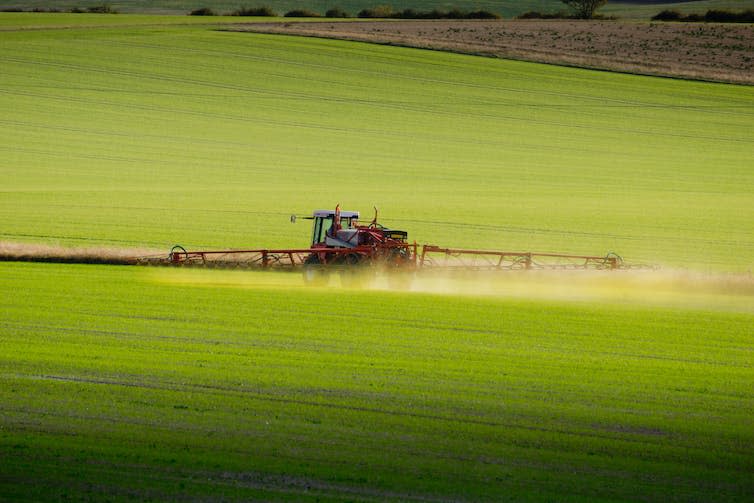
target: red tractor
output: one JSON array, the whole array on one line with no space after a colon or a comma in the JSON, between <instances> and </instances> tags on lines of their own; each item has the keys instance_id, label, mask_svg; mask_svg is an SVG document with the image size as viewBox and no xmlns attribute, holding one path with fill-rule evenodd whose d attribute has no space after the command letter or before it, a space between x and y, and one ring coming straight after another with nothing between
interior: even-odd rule
<instances>
[{"instance_id":1,"label":"red tractor","mask_svg":"<svg viewBox=\"0 0 754 503\"><path fill-rule=\"evenodd\" d=\"M340 266L341 275L351 277L364 270L366 266L398 269L416 266L416 243L407 243L407 231L388 229L377 223L377 210L372 221L367 225L359 225L359 212L349 211L341 211L337 205L335 210L315 210L312 216L313 228L310 253L304 260L304 279L308 282L326 282L327 270L334 266Z\"/></svg>"},{"instance_id":2,"label":"red tractor","mask_svg":"<svg viewBox=\"0 0 754 503\"><path fill-rule=\"evenodd\" d=\"M304 278L307 283L320 284L326 283L330 270L338 270L344 283L353 283L366 276L366 271L413 271L431 269L475 270L586 269L609 270L635 268L646 268L651 266L625 264L621 257L612 252L605 255L581 255L519 251L460 249L423 244L419 253L417 243L408 243L406 231L385 228L377 222L377 213L368 225L360 225L358 212L341 210L338 205L334 210L315 210L309 219L314 221L310 247L295 249L188 250L178 245L174 246L167 257L140 257L135 262L143 264L167 264L181 266L204 266L211 267L296 269L303 268ZM410 274L391 274L387 277L399 282ZM296 216L291 216L291 221L296 222Z\"/></svg>"}]
</instances>

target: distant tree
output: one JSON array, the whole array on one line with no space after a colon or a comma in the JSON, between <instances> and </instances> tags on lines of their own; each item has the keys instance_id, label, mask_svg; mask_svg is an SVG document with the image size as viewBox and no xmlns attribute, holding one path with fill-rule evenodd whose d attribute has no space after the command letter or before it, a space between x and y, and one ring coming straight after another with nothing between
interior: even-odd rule
<instances>
[{"instance_id":1,"label":"distant tree","mask_svg":"<svg viewBox=\"0 0 754 503\"><path fill-rule=\"evenodd\" d=\"M211 8L207 7L202 7L204 8L199 8L191 11L188 15L195 16L215 16L216 14Z\"/></svg>"},{"instance_id":2,"label":"distant tree","mask_svg":"<svg viewBox=\"0 0 754 503\"><path fill-rule=\"evenodd\" d=\"M250 7L252 8L242 7L237 10L230 13L231 16L266 17L277 17L277 13L269 6L262 6L260 7Z\"/></svg>"},{"instance_id":3,"label":"distant tree","mask_svg":"<svg viewBox=\"0 0 754 503\"><path fill-rule=\"evenodd\" d=\"M673 10L664 10L659 13L651 18L651 20L656 21L679 21L683 20L683 16L680 12Z\"/></svg>"},{"instance_id":4,"label":"distant tree","mask_svg":"<svg viewBox=\"0 0 754 503\"><path fill-rule=\"evenodd\" d=\"M606 4L608 0L560 0L572 8L576 11L576 17L583 19L591 19L594 15L595 11Z\"/></svg>"},{"instance_id":5,"label":"distant tree","mask_svg":"<svg viewBox=\"0 0 754 503\"><path fill-rule=\"evenodd\" d=\"M379 5L373 8L361 10L357 15L357 17L362 18L390 18L393 14L393 10L392 6L388 5Z\"/></svg>"},{"instance_id":6,"label":"distant tree","mask_svg":"<svg viewBox=\"0 0 754 503\"><path fill-rule=\"evenodd\" d=\"M348 13L339 8L332 8L328 10L327 10L325 14L325 17L330 18L346 18L350 17Z\"/></svg>"},{"instance_id":7,"label":"distant tree","mask_svg":"<svg viewBox=\"0 0 754 503\"><path fill-rule=\"evenodd\" d=\"M92 6L87 8L87 12L91 13L110 14L117 14L117 11L110 6L110 5L106 3L100 5Z\"/></svg>"},{"instance_id":8,"label":"distant tree","mask_svg":"<svg viewBox=\"0 0 754 503\"><path fill-rule=\"evenodd\" d=\"M319 13L304 9L294 9L284 14L284 17L305 18L317 17L321 17Z\"/></svg>"}]
</instances>

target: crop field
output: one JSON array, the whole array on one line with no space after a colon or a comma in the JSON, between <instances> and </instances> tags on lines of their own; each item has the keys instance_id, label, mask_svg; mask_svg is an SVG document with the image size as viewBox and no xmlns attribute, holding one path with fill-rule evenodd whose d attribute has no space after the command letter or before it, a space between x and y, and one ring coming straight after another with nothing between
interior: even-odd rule
<instances>
[{"instance_id":1,"label":"crop field","mask_svg":"<svg viewBox=\"0 0 754 503\"><path fill-rule=\"evenodd\" d=\"M336 23L302 21L278 23L247 23L230 29L263 33L312 36L445 51L583 68L615 71L625 73L752 85L754 81L754 26L738 23L668 23L608 21L548 20L481 21L457 20L385 20Z\"/></svg>"},{"instance_id":2,"label":"crop field","mask_svg":"<svg viewBox=\"0 0 754 503\"><path fill-rule=\"evenodd\" d=\"M22 9L26 11L34 9L51 9L66 10L101 6L105 4L121 13L186 14L200 7L210 7L218 14L233 12L243 5L250 6L269 6L280 15L294 9L305 9L323 14L329 9L335 7L341 8L353 16L363 9L375 7L379 5L391 5L395 11L410 8L421 11L458 9L469 11L482 9L497 13L507 18L512 18L525 12L534 11L551 13L568 10L560 0L467 0L398 0L387 2L375 0L344 0L336 2L329 0L274 0L256 2L240 3L234 0L214 0L202 2L191 0L116 0L109 2L98 0L4 0L1 9ZM726 0L668 1L663 3L649 0L630 0L622 2L611 0L599 13L624 19L648 19L662 10L671 9L686 13L692 12L703 13L710 9L741 10L754 8L754 0Z\"/></svg>"},{"instance_id":3,"label":"crop field","mask_svg":"<svg viewBox=\"0 0 754 503\"><path fill-rule=\"evenodd\" d=\"M556 500L741 501L754 492L754 359L754 284L754 88L617 74L341 41L222 31L183 17L111 16L105 25L86 15L0 14L0 244L168 250L176 242L192 247L307 246L307 223L290 224L287 216L336 205L368 213L379 205L382 223L409 231L409 239L449 246L583 253L619 252L628 262L664 264L662 272L638 275L455 277L418 278L410 289L305 287L297 274L86 265L0 263L0 500L140 500L443 501Z\"/></svg>"},{"instance_id":4,"label":"crop field","mask_svg":"<svg viewBox=\"0 0 754 503\"><path fill-rule=\"evenodd\" d=\"M206 27L166 26L2 31L0 90L4 182L0 202L0 239L167 249L176 242L191 247L304 246L309 232L305 225L289 225L287 216L337 204L369 214L372 205L380 207L383 223L407 230L412 240L449 246L602 254L612 250L634 261L718 271L747 271L754 265L754 88L648 78L345 42L215 31ZM36 14L10 16L18 23L36 23ZM58 15L62 26L77 16Z\"/></svg>"},{"instance_id":5,"label":"crop field","mask_svg":"<svg viewBox=\"0 0 754 503\"><path fill-rule=\"evenodd\" d=\"M296 275L261 273L38 264L2 264L0 290L3 297L0 345L0 457L0 495L7 499L263 499L376 501L393 499L409 501L559 499L741 501L751 494L753 464L751 313L628 305L523 300L468 296L302 288Z\"/></svg>"}]
</instances>

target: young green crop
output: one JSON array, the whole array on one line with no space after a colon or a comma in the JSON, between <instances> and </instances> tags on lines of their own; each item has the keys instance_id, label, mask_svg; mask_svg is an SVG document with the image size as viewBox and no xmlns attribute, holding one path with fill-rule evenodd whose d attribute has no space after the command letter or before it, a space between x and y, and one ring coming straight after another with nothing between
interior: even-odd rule
<instances>
[{"instance_id":1,"label":"young green crop","mask_svg":"<svg viewBox=\"0 0 754 503\"><path fill-rule=\"evenodd\" d=\"M4 31L0 91L3 165L2 240L168 247L177 242L195 248L306 246L309 232L304 224L288 225L288 215L336 205L369 213L376 204L385 224L409 231L409 239L449 246L601 254L613 250L633 261L721 270L746 270L754 264L752 188L754 184L754 91L748 87L632 76L357 43L215 31L205 27L166 25L139 27Z\"/></svg>"},{"instance_id":2,"label":"young green crop","mask_svg":"<svg viewBox=\"0 0 754 503\"><path fill-rule=\"evenodd\" d=\"M281 499L372 500L629 499L740 500L752 492L752 463L751 314L677 309L368 291L304 288L298 276L226 271L214 285L215 271L152 270L122 267L3 264L1 271L0 404L0 456L3 460L0 497L51 500L70 496L114 499Z\"/></svg>"},{"instance_id":3,"label":"young green crop","mask_svg":"<svg viewBox=\"0 0 754 503\"><path fill-rule=\"evenodd\" d=\"M363 44L211 31L203 26L3 32L2 121L6 129L0 143L5 158L3 196L0 202L4 239L57 241L66 244L99 243L168 247L177 241L191 247L305 246L309 229L287 224L287 215L338 204L368 213L372 205L380 206L384 223L410 231L410 239L453 246L602 254L612 249L633 260L722 269L746 269L754 262L752 218L752 109L754 97L750 88L621 75Z\"/></svg>"},{"instance_id":4,"label":"young green crop","mask_svg":"<svg viewBox=\"0 0 754 503\"><path fill-rule=\"evenodd\" d=\"M752 492L752 310L746 288L731 302L727 291L715 291L699 303L637 304L465 295L303 288L297 275L41 264L0 264L0 499L217 500L574 500L615 499L739 501ZM8 30L10 15L0 15L0 110L2 240L159 246L303 246L309 229L287 223L287 215L336 204L365 211L377 203L385 223L408 230L412 238L450 245L594 253L614 249L630 258L722 269L741 269L754 262L751 88L635 77L361 44L211 31L207 27L171 26L155 17L155 26L43 30ZM510 275L511 282L492 286L513 289L522 279ZM529 289L548 288L533 276Z\"/></svg>"}]
</instances>

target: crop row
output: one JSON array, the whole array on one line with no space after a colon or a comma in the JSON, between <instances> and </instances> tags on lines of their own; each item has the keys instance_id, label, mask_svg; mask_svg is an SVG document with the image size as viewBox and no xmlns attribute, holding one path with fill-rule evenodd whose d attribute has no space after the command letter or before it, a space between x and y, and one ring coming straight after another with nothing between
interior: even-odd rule
<instances>
[{"instance_id":1,"label":"crop row","mask_svg":"<svg viewBox=\"0 0 754 503\"><path fill-rule=\"evenodd\" d=\"M350 494L358 498L497 499L505 495L548 499L548 495L630 497L639 491L649 499L662 499L674 490L693 499L736 499L751 490L750 413L752 409L749 314L537 302L408 293L303 289L294 277L281 281L264 273L226 273L226 287L204 283L213 272L172 270L151 271L124 267L4 264L0 363L1 451L6 460L4 484L35 478L40 496L60 496L61 492L125 494L132 478L147 470L154 474L142 487L145 494L168 495L214 491L240 498L266 491L275 498ZM43 471L65 459L75 463L75 469ZM86 480L101 480L101 486L79 487Z\"/></svg>"},{"instance_id":2,"label":"crop row","mask_svg":"<svg viewBox=\"0 0 754 503\"><path fill-rule=\"evenodd\" d=\"M175 243L193 247L280 247L305 245L309 230L289 223L287 216L337 204L361 211L379 205L384 223L408 231L410 239L447 246L600 254L615 251L630 261L745 271L752 263L751 192L751 94L747 88L642 78L352 43L209 31L203 28L177 27L155 34L151 28L6 32L3 36L13 50L2 54L2 100L8 113L0 120L9 132L0 141L9 182L0 206L4 226L0 239L82 245L106 244L168 249ZM91 45L86 55L80 51L81 36Z\"/></svg>"}]
</instances>

